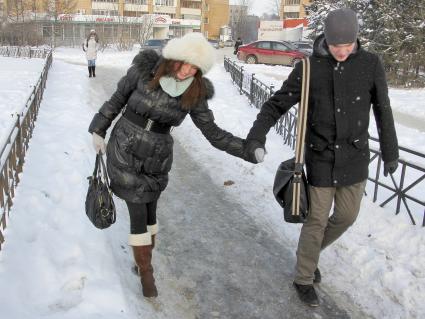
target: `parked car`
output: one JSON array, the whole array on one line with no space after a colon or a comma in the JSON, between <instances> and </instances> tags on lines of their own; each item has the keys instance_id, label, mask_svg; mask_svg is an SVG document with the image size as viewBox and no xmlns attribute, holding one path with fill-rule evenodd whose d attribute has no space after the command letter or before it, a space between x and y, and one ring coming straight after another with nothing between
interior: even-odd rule
<instances>
[{"instance_id":1,"label":"parked car","mask_svg":"<svg viewBox=\"0 0 425 319\"><path fill-rule=\"evenodd\" d=\"M224 41L224 46L227 47L233 47L234 45L233 41L231 40L228 40Z\"/></svg>"},{"instance_id":2,"label":"parked car","mask_svg":"<svg viewBox=\"0 0 425 319\"><path fill-rule=\"evenodd\" d=\"M244 45L239 46L237 54L238 59L247 63L252 64L258 63L269 64L293 66L307 55L298 49L290 43L285 41L270 41L260 40L262 41L257 41Z\"/></svg>"},{"instance_id":3,"label":"parked car","mask_svg":"<svg viewBox=\"0 0 425 319\"><path fill-rule=\"evenodd\" d=\"M308 41L294 41L290 43L292 44L300 51L306 54L307 55L312 55L313 51L313 43Z\"/></svg>"},{"instance_id":4,"label":"parked car","mask_svg":"<svg viewBox=\"0 0 425 319\"><path fill-rule=\"evenodd\" d=\"M147 49L152 49L160 53L161 53L163 48L166 44L168 41L168 39L150 39L146 41L144 45L142 45L140 49L141 51Z\"/></svg>"},{"instance_id":5,"label":"parked car","mask_svg":"<svg viewBox=\"0 0 425 319\"><path fill-rule=\"evenodd\" d=\"M217 40L213 40L209 39L208 41L214 48L218 49L220 48L219 43Z\"/></svg>"}]
</instances>

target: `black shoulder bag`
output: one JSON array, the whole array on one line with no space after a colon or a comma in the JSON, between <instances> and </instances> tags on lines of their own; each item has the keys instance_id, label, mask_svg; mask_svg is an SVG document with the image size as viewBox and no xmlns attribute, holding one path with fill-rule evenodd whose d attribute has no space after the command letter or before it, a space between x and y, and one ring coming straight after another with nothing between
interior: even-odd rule
<instances>
[{"instance_id":1,"label":"black shoulder bag","mask_svg":"<svg viewBox=\"0 0 425 319\"><path fill-rule=\"evenodd\" d=\"M86 214L95 227L102 229L108 228L111 225L116 222L116 213L115 206L113 201L112 192L109 187L109 180L105 164L101 154L97 154L95 164L93 175L88 177L89 185L85 203Z\"/></svg>"},{"instance_id":2,"label":"black shoulder bag","mask_svg":"<svg viewBox=\"0 0 425 319\"><path fill-rule=\"evenodd\" d=\"M305 140L309 92L310 68L309 59L305 57L302 61L303 65L303 72L301 98L298 109L297 130L296 141L295 158L290 159L281 163L277 170L274 182L273 191L275 197L277 201L283 208L284 220L290 223L305 223L309 214L309 200L307 180L303 167L304 165L304 144Z\"/></svg>"}]
</instances>

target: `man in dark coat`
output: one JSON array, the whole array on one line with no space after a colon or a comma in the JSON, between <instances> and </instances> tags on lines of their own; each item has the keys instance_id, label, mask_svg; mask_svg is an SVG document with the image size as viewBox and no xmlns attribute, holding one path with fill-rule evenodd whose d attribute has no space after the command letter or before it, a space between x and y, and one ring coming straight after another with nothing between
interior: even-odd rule
<instances>
[{"instance_id":1,"label":"man in dark coat","mask_svg":"<svg viewBox=\"0 0 425 319\"><path fill-rule=\"evenodd\" d=\"M235 43L234 48L234 54L237 54L239 47L239 46L243 44L243 43L240 37L238 37Z\"/></svg>"},{"instance_id":2,"label":"man in dark coat","mask_svg":"<svg viewBox=\"0 0 425 319\"><path fill-rule=\"evenodd\" d=\"M384 176L394 172L398 165L398 145L390 103L383 65L377 56L362 49L357 37L358 27L356 13L349 9L339 9L330 12L325 21L324 35L320 35L315 41L313 54L310 58L311 72L305 155L311 205L309 218L302 228L298 245L296 271L294 285L301 300L311 306L317 306L319 302L312 283L320 282L320 273L317 267L321 250L328 246L344 233L355 221L360 209L360 204L368 176L368 166L370 158L368 141L369 113L372 106L377 126L384 165ZM302 64L298 63L282 86L263 106L248 135L245 149L252 162L257 162L255 151L264 147L266 134L279 118L300 100L302 72ZM334 214L329 217L332 204L334 204Z\"/></svg>"}]
</instances>

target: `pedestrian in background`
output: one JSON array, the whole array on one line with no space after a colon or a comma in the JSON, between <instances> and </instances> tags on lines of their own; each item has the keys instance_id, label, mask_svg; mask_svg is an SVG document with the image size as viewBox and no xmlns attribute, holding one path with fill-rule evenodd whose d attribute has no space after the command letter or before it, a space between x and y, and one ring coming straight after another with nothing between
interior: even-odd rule
<instances>
[{"instance_id":1,"label":"pedestrian in background","mask_svg":"<svg viewBox=\"0 0 425 319\"><path fill-rule=\"evenodd\" d=\"M296 274L293 284L301 300L311 306L319 306L319 301L313 285L321 280L318 264L321 251L330 245L346 231L355 221L358 215L368 175L368 167L370 159L368 131L371 105L374 113L384 165L384 176L395 172L398 166L398 144L390 102L384 68L378 56L363 49L357 37L359 28L356 13L350 9L344 8L331 11L324 21L324 33L315 40L313 54L310 58L311 71L306 139L305 161L309 186L310 204L310 215L301 230L297 252ZM264 146L267 132L291 107L300 101L302 77L302 63L298 63L280 89L269 100L264 103L247 137L247 157L254 161L254 150ZM333 205L333 214L329 217ZM346 274L351 277L356 274Z\"/></svg>"},{"instance_id":2,"label":"pedestrian in background","mask_svg":"<svg viewBox=\"0 0 425 319\"><path fill-rule=\"evenodd\" d=\"M92 29L89 34L84 43L83 44L83 51L85 51L88 64L89 77L94 77L96 76L95 71L96 65L97 53L99 49L99 38L95 30L93 29Z\"/></svg>"},{"instance_id":3,"label":"pedestrian in background","mask_svg":"<svg viewBox=\"0 0 425 319\"><path fill-rule=\"evenodd\" d=\"M214 49L200 33L190 33L181 38L176 38L169 41L162 51L162 57L154 50L147 49L137 55L127 73L118 83L117 89L109 101L105 102L90 124L89 131L93 135L94 151L104 153L106 148L107 163L112 192L126 202L130 217L130 233L128 242L132 249L145 297L154 297L158 295L153 275L152 254L158 229L156 214L158 200L168 183L168 176L173 160L173 139L170 133L172 127L179 126L188 114L201 132L214 147L235 156L244 157L244 141L217 126L207 101L214 96L214 85L204 76L213 66L215 59ZM122 115L114 126L106 147L104 140L107 130L121 111Z\"/></svg>"},{"instance_id":4,"label":"pedestrian in background","mask_svg":"<svg viewBox=\"0 0 425 319\"><path fill-rule=\"evenodd\" d=\"M243 43L240 37L238 37L235 43L234 48L234 54L236 55L238 51L239 46L243 44Z\"/></svg>"}]
</instances>

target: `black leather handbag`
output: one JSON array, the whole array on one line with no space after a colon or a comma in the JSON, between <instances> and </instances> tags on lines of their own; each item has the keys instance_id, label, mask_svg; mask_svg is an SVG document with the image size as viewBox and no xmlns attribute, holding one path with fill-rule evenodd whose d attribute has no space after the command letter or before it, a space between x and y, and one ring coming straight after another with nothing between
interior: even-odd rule
<instances>
[{"instance_id":1,"label":"black leather handbag","mask_svg":"<svg viewBox=\"0 0 425 319\"><path fill-rule=\"evenodd\" d=\"M116 211L111 190L109 186L109 180L105 164L102 155L98 154L97 153L93 175L88 177L89 185L85 203L86 214L95 227L101 229L107 228L116 221Z\"/></svg>"},{"instance_id":2,"label":"black leather handbag","mask_svg":"<svg viewBox=\"0 0 425 319\"><path fill-rule=\"evenodd\" d=\"M310 65L307 57L302 60L303 70L303 79L302 84L301 99L298 110L297 130L295 154L295 158L290 159L281 163L278 168L275 177L273 191L275 197L277 201L282 207L285 221L291 223L305 223L309 215L309 200L307 179L303 169L304 163L304 147L306 128L308 105L310 70Z\"/></svg>"}]
</instances>

